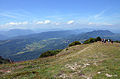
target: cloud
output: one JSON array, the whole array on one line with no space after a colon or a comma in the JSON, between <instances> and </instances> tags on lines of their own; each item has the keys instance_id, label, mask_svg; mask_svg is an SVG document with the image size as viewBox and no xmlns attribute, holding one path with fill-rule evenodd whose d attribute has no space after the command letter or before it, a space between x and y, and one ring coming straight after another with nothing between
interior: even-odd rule
<instances>
[{"instance_id":1,"label":"cloud","mask_svg":"<svg viewBox=\"0 0 120 79\"><path fill-rule=\"evenodd\" d=\"M90 22L89 21L88 25L94 25L96 23Z\"/></svg>"},{"instance_id":2,"label":"cloud","mask_svg":"<svg viewBox=\"0 0 120 79\"><path fill-rule=\"evenodd\" d=\"M103 23L103 25L112 26L114 24L107 23Z\"/></svg>"},{"instance_id":3,"label":"cloud","mask_svg":"<svg viewBox=\"0 0 120 79\"><path fill-rule=\"evenodd\" d=\"M102 11L94 16L94 18L98 18L104 14L105 12L105 10Z\"/></svg>"},{"instance_id":4,"label":"cloud","mask_svg":"<svg viewBox=\"0 0 120 79\"><path fill-rule=\"evenodd\" d=\"M25 18L29 17L29 14L28 14L24 12L20 12L22 11L19 12L21 13L12 11L8 12L7 11L5 12L1 12L0 15L2 17L7 18L20 19L24 17Z\"/></svg>"},{"instance_id":5,"label":"cloud","mask_svg":"<svg viewBox=\"0 0 120 79\"><path fill-rule=\"evenodd\" d=\"M102 11L96 14L92 15L89 16L87 20L88 21L97 21L104 20L105 19L103 15L104 15L105 11L105 10Z\"/></svg>"},{"instance_id":6,"label":"cloud","mask_svg":"<svg viewBox=\"0 0 120 79\"><path fill-rule=\"evenodd\" d=\"M49 20L46 20L45 19L44 24L48 24L52 21Z\"/></svg>"},{"instance_id":7,"label":"cloud","mask_svg":"<svg viewBox=\"0 0 120 79\"><path fill-rule=\"evenodd\" d=\"M106 23L101 23L89 22L88 25L92 25L99 26L112 26L114 24Z\"/></svg>"},{"instance_id":8,"label":"cloud","mask_svg":"<svg viewBox=\"0 0 120 79\"><path fill-rule=\"evenodd\" d=\"M22 22L11 22L5 24L7 25L24 25L29 23L26 21Z\"/></svg>"},{"instance_id":9,"label":"cloud","mask_svg":"<svg viewBox=\"0 0 120 79\"><path fill-rule=\"evenodd\" d=\"M39 21L37 22L35 23L37 24L44 24L44 21Z\"/></svg>"},{"instance_id":10,"label":"cloud","mask_svg":"<svg viewBox=\"0 0 120 79\"><path fill-rule=\"evenodd\" d=\"M74 22L74 20L70 20L72 21L68 21L67 24L73 24Z\"/></svg>"},{"instance_id":11,"label":"cloud","mask_svg":"<svg viewBox=\"0 0 120 79\"><path fill-rule=\"evenodd\" d=\"M44 21L39 21L35 23L37 24L48 24L52 22L50 20L46 20Z\"/></svg>"}]
</instances>

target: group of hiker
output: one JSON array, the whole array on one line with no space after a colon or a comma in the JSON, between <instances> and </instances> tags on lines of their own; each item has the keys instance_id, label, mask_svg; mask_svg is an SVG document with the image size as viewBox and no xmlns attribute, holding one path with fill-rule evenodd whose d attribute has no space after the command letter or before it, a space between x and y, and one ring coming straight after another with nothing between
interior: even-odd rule
<instances>
[{"instance_id":1,"label":"group of hiker","mask_svg":"<svg viewBox=\"0 0 120 79\"><path fill-rule=\"evenodd\" d=\"M101 39L102 43L106 43L106 42L114 44L112 43L114 42L110 39L102 39L102 41Z\"/></svg>"}]
</instances>

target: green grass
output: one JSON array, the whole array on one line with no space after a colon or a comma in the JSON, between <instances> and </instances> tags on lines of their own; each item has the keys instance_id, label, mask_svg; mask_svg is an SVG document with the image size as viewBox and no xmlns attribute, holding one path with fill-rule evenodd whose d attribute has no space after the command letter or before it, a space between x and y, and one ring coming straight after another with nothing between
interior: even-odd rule
<instances>
[{"instance_id":1,"label":"green grass","mask_svg":"<svg viewBox=\"0 0 120 79\"><path fill-rule=\"evenodd\" d=\"M0 78L3 79L64 79L62 78L69 79L88 79L86 78L93 79L119 79L120 77L120 45L119 43L109 44L103 44L100 42L96 42L98 43L86 44L69 47L60 52L58 55L50 57L45 58L41 58L34 60L27 61L14 63L12 64L4 64L0 65ZM3 71L7 71L10 70L10 72L5 72Z\"/></svg>"}]
</instances>

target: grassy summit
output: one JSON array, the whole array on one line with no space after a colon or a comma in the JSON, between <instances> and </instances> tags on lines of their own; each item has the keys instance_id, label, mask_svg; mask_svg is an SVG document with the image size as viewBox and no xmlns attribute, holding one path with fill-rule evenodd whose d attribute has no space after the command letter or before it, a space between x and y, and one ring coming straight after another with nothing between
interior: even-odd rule
<instances>
[{"instance_id":1,"label":"grassy summit","mask_svg":"<svg viewBox=\"0 0 120 79\"><path fill-rule=\"evenodd\" d=\"M109 44L104 44L100 42L96 42L96 43L87 44L83 44L70 47L67 48L63 50L58 54L55 56L48 57L44 58L40 58L35 60L26 61L13 63L14 64L6 64L0 65L0 78L3 79L68 79L66 78L71 79L119 79L120 77L120 45L119 43Z\"/></svg>"}]
</instances>

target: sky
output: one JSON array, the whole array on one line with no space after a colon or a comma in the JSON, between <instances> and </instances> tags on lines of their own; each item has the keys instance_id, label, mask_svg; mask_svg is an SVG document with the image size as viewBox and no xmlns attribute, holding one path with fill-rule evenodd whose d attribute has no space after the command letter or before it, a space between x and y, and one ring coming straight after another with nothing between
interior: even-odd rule
<instances>
[{"instance_id":1,"label":"sky","mask_svg":"<svg viewBox=\"0 0 120 79\"><path fill-rule=\"evenodd\" d=\"M103 28L116 29L116 30L120 29L120 0L0 0L0 30L11 29L51 29L71 29L90 28L98 28L102 29Z\"/></svg>"}]
</instances>

